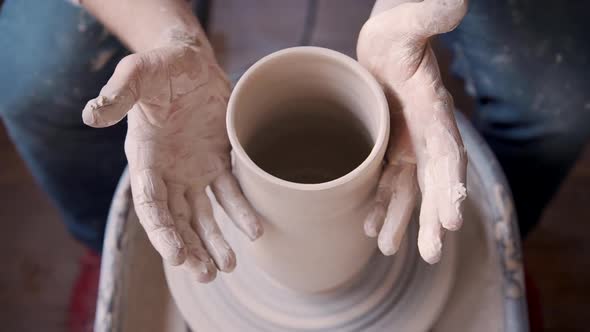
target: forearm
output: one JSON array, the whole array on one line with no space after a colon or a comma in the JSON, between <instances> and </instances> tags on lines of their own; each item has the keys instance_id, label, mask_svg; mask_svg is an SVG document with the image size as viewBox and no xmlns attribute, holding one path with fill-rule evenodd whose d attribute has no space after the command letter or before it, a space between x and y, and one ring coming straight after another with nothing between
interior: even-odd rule
<instances>
[{"instance_id":1,"label":"forearm","mask_svg":"<svg viewBox=\"0 0 590 332\"><path fill-rule=\"evenodd\" d=\"M85 0L81 2L85 8L99 20L134 52L141 52L168 44L172 41L180 41L195 42L210 47L206 37L197 19L186 0Z\"/></svg>"}]
</instances>

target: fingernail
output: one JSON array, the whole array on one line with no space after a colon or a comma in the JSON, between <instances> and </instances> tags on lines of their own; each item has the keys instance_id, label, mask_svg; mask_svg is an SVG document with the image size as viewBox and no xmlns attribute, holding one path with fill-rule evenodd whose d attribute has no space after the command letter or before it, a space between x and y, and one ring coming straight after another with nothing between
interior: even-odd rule
<instances>
[{"instance_id":1,"label":"fingernail","mask_svg":"<svg viewBox=\"0 0 590 332\"><path fill-rule=\"evenodd\" d=\"M250 240L253 241L259 238L263 235L264 231L264 229L261 224L258 220L257 220L250 224L250 225L248 233Z\"/></svg>"},{"instance_id":2,"label":"fingernail","mask_svg":"<svg viewBox=\"0 0 590 332\"><path fill-rule=\"evenodd\" d=\"M377 228L374 222L366 222L364 225L364 231L367 236L373 238L377 236L378 235Z\"/></svg>"},{"instance_id":3,"label":"fingernail","mask_svg":"<svg viewBox=\"0 0 590 332\"><path fill-rule=\"evenodd\" d=\"M216 273L216 269L212 268L210 263L205 263L199 260L195 260L194 258L190 258L190 263L185 265L186 269L189 271L199 283L208 283L215 279Z\"/></svg>"},{"instance_id":4,"label":"fingernail","mask_svg":"<svg viewBox=\"0 0 590 332\"><path fill-rule=\"evenodd\" d=\"M96 119L93 110L86 108L85 108L82 114L82 117L84 124L88 125L92 125L95 124Z\"/></svg>"},{"instance_id":5,"label":"fingernail","mask_svg":"<svg viewBox=\"0 0 590 332\"><path fill-rule=\"evenodd\" d=\"M441 238L443 234L438 235L433 233L428 233L420 229L418 237L418 246L420 254L425 261L430 264L434 264L440 261L442 253L442 242Z\"/></svg>"},{"instance_id":6,"label":"fingernail","mask_svg":"<svg viewBox=\"0 0 590 332\"><path fill-rule=\"evenodd\" d=\"M210 264L206 263L201 263L200 265L201 267L198 272L197 279L199 282L204 283L208 283L214 280L216 276L217 273L215 268Z\"/></svg>"},{"instance_id":7,"label":"fingernail","mask_svg":"<svg viewBox=\"0 0 590 332\"><path fill-rule=\"evenodd\" d=\"M442 243L439 241L431 241L431 242L423 245L419 247L420 254L426 262L432 265L439 262L441 257L442 249Z\"/></svg>"},{"instance_id":8,"label":"fingernail","mask_svg":"<svg viewBox=\"0 0 590 332\"><path fill-rule=\"evenodd\" d=\"M108 104L108 98L102 95L101 95L96 98L89 101L85 107L82 116L84 123L88 125L94 125L99 124L100 120L98 114L99 109L104 106Z\"/></svg>"},{"instance_id":9,"label":"fingernail","mask_svg":"<svg viewBox=\"0 0 590 332\"><path fill-rule=\"evenodd\" d=\"M223 238L219 236L215 236L210 240L211 246L215 251L214 255L218 269L224 272L230 272L235 268L236 262L235 254L231 248L228 244Z\"/></svg>"},{"instance_id":10,"label":"fingernail","mask_svg":"<svg viewBox=\"0 0 590 332\"><path fill-rule=\"evenodd\" d=\"M370 237L374 237L378 236L381 226L384 222L386 211L384 207L379 203L375 203L374 207L369 213L366 219L367 220L364 225L365 234Z\"/></svg>"},{"instance_id":11,"label":"fingernail","mask_svg":"<svg viewBox=\"0 0 590 332\"><path fill-rule=\"evenodd\" d=\"M380 237L378 241L378 246L382 253L386 256L390 256L394 255L397 251L398 247L394 245L392 241L387 239L383 239Z\"/></svg>"},{"instance_id":12,"label":"fingernail","mask_svg":"<svg viewBox=\"0 0 590 332\"><path fill-rule=\"evenodd\" d=\"M458 217L458 218L452 221L444 221L443 223L443 227L446 229L450 231L456 231L460 229L462 225L463 221L461 216Z\"/></svg>"}]
</instances>

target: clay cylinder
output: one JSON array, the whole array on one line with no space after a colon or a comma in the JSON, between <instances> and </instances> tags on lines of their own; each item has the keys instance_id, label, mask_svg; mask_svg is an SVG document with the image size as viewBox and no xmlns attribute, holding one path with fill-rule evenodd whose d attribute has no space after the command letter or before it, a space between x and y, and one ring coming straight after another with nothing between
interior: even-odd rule
<instances>
[{"instance_id":1,"label":"clay cylinder","mask_svg":"<svg viewBox=\"0 0 590 332\"><path fill-rule=\"evenodd\" d=\"M241 248L240 255L248 255L272 279L286 287L302 292L319 292L333 289L353 279L368 261L376 247L376 241L364 236L363 223L373 200L389 135L389 114L386 100L382 90L374 78L354 60L338 52L316 47L297 47L280 51L263 58L249 69L238 82L229 101L227 117L228 134L234 153L234 171L245 195L263 219L265 233L260 239Z\"/></svg>"}]
</instances>

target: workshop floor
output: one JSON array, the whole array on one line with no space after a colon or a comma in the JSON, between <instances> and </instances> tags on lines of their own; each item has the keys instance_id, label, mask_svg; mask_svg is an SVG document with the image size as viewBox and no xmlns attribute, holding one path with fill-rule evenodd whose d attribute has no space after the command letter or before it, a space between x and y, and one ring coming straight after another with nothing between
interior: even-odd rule
<instances>
[{"instance_id":1,"label":"workshop floor","mask_svg":"<svg viewBox=\"0 0 590 332\"><path fill-rule=\"evenodd\" d=\"M3 331L41 331L52 332L65 330L65 321L70 290L77 273L77 263L84 249L69 237L49 201L36 185L8 139L0 124L0 244L0 260L2 264L0 276L0 320ZM526 266L539 288L546 330L558 331L588 331L588 310L590 303L590 213L590 149L587 149L557 196L548 208L540 225L525 243Z\"/></svg>"}]
</instances>

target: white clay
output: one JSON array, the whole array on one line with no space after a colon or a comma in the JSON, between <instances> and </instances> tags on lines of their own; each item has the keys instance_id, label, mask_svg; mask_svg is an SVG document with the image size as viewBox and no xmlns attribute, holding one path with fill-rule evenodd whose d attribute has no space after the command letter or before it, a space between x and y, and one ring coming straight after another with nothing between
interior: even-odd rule
<instances>
[{"instance_id":1,"label":"white clay","mask_svg":"<svg viewBox=\"0 0 590 332\"><path fill-rule=\"evenodd\" d=\"M371 17L364 26L359 37L357 48L359 62L367 68L382 85L387 96L392 117L392 135L387 155L388 161L373 208L365 223L365 231L368 236L378 236L379 249L386 255L394 254L399 246L412 212L418 191L417 182L422 193L418 244L422 257L431 264L440 260L444 229L455 230L460 228L462 221L462 202L466 199L465 178L467 158L453 115L454 108L452 98L442 83L437 62L429 42L431 36L449 31L457 26L467 10L467 0L426 0L419 2L386 0L377 2Z\"/></svg>"},{"instance_id":2,"label":"white clay","mask_svg":"<svg viewBox=\"0 0 590 332\"><path fill-rule=\"evenodd\" d=\"M268 275L281 286L304 293L315 293L334 289L349 282L363 269L375 251L375 242L363 234L363 221L368 212L374 191L381 171L389 133L389 115L386 99L380 86L369 72L352 59L335 51L314 47L297 47L276 52L260 60L247 71L236 85L228 106L227 128L235 156L234 171L247 198L263 218L265 235L249 246L242 246L240 254L250 257L257 267ZM311 159L319 159L325 154L340 150L352 152L355 141L363 139L363 133L370 137L367 154L349 171L329 179L305 183L289 181L289 173L318 175L318 170L332 172L348 159L336 159L342 162L337 165L329 159L326 163L312 163L316 168L305 167ZM284 166L287 170L282 172L285 177L271 175L272 170L265 167L264 155L275 161L288 160L293 155L302 155L304 160ZM360 130L346 130L339 136L333 129L347 127L345 119L351 119ZM312 134L317 126L321 133L316 139L307 140ZM272 153L260 155L259 150L267 151L262 146L273 146ZM326 145L328 151L313 152ZM339 141L329 140L333 136L339 137ZM293 131L305 132L303 137ZM280 126L283 130L272 131ZM309 123L311 117L317 121ZM277 146L269 142L280 142Z\"/></svg>"},{"instance_id":3,"label":"white clay","mask_svg":"<svg viewBox=\"0 0 590 332\"><path fill-rule=\"evenodd\" d=\"M170 46L128 56L119 63L112 77L96 99L89 101L83 112L84 123L96 127L106 127L119 122L124 116L128 115L128 130L125 149L128 160L134 203L138 216L152 243L166 261L173 265L184 265L197 281L208 282L215 278L217 271L230 272L236 267L235 254L225 240L214 219L210 202L204 190L211 185L218 200L236 225L252 240L258 238L263 232L256 213L248 204L231 172L230 149L225 126L225 110L230 91L229 84L214 58L207 43L172 28L168 33L171 37Z\"/></svg>"}]
</instances>

